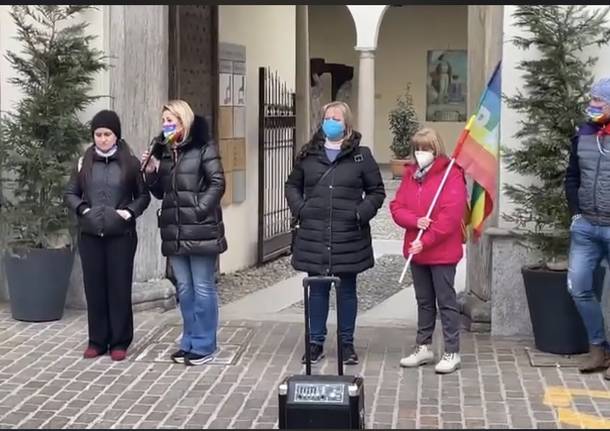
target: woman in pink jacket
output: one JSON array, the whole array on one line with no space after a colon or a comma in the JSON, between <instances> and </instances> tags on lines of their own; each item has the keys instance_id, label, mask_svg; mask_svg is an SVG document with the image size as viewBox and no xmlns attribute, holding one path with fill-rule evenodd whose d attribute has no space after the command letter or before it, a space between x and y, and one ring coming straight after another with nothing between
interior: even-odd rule
<instances>
[{"instance_id":1,"label":"woman in pink jacket","mask_svg":"<svg viewBox=\"0 0 610 431\"><path fill-rule=\"evenodd\" d=\"M415 351L410 355L401 359L400 365L404 367L416 367L432 361L434 356L431 346L437 311L437 302L443 327L444 343L444 354L435 367L436 373L451 373L460 367L459 346L459 336L460 318L454 283L456 267L463 255L463 236L461 224L466 207L467 192L464 174L457 165L453 165L430 218L426 218L426 214L450 162L439 134L433 129L423 128L411 138L412 155L410 163L406 166L402 181L394 199L390 204L391 214L396 224L406 229L403 250L405 257L413 253L411 268L418 309L418 326ZM425 229L420 241L415 239L419 229Z\"/></svg>"}]
</instances>

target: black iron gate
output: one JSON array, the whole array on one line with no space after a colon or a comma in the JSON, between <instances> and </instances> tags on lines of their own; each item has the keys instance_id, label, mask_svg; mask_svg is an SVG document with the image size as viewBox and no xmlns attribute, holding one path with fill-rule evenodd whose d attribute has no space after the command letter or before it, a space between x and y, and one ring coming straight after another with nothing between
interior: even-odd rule
<instances>
[{"instance_id":1,"label":"black iron gate","mask_svg":"<svg viewBox=\"0 0 610 431\"><path fill-rule=\"evenodd\" d=\"M272 74L269 69L260 67L259 72L259 190L258 264L262 264L279 256L290 252L291 233L290 228L290 211L284 196L284 184L292 169L295 152L296 136L295 93L288 89L276 72Z\"/></svg>"}]
</instances>

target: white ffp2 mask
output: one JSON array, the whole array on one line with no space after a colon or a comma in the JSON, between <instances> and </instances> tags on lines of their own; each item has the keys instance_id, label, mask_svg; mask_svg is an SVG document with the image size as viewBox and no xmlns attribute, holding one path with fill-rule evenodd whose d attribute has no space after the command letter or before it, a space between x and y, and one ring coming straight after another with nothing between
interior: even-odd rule
<instances>
[{"instance_id":1,"label":"white ffp2 mask","mask_svg":"<svg viewBox=\"0 0 610 431\"><path fill-rule=\"evenodd\" d=\"M430 165L434 160L434 153L430 151L415 151L414 154L416 160L420 168L420 169L424 169Z\"/></svg>"}]
</instances>

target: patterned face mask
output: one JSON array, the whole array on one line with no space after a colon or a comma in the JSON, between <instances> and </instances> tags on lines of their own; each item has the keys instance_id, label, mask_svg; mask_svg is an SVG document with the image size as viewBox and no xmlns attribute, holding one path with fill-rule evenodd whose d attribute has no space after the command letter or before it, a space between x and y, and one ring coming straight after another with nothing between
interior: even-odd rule
<instances>
[{"instance_id":1,"label":"patterned face mask","mask_svg":"<svg viewBox=\"0 0 610 431\"><path fill-rule=\"evenodd\" d=\"M177 126L174 124L163 125L163 134L165 138L167 138L176 132Z\"/></svg>"},{"instance_id":2,"label":"patterned face mask","mask_svg":"<svg viewBox=\"0 0 610 431\"><path fill-rule=\"evenodd\" d=\"M586 110L586 113L590 121L597 123L601 123L605 120L606 114L605 116L604 108L595 106L588 106Z\"/></svg>"}]
</instances>

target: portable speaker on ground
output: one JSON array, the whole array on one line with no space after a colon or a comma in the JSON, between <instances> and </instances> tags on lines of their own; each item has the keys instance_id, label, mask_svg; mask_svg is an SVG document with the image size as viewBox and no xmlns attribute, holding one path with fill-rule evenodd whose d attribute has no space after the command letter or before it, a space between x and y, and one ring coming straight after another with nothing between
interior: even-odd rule
<instances>
[{"instance_id":1,"label":"portable speaker on ground","mask_svg":"<svg viewBox=\"0 0 610 431\"><path fill-rule=\"evenodd\" d=\"M336 289L340 289L340 279L336 277L324 277L320 276L304 278L305 349L306 375L294 375L287 378L278 386L279 429L365 429L364 381L361 376L343 375L343 361L340 335L339 330L340 296L336 291L337 305L337 349L338 375L311 375L311 360L309 346L310 341L309 318L309 287L312 281L321 281L330 282Z\"/></svg>"}]
</instances>

